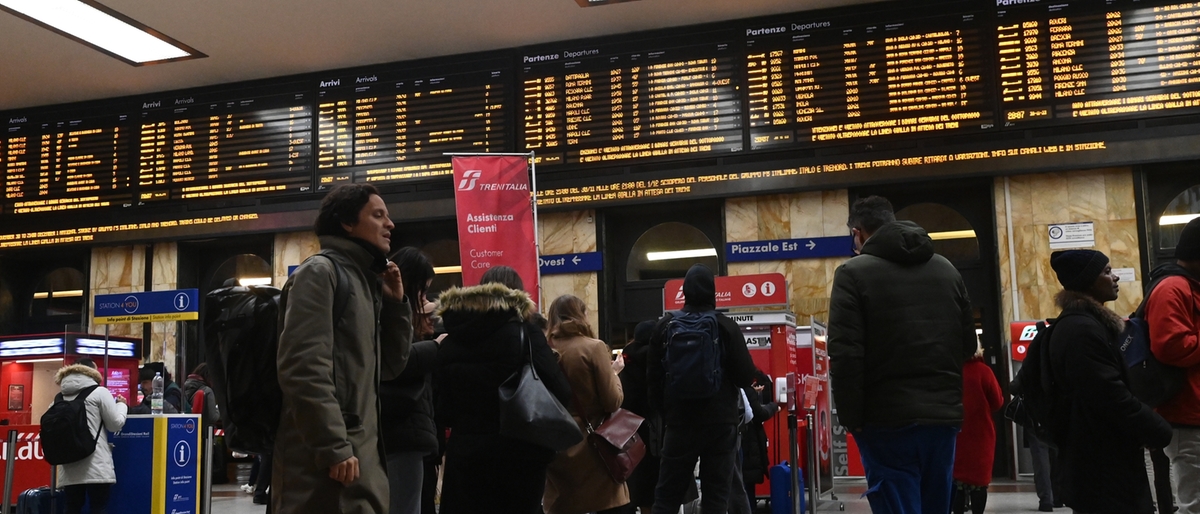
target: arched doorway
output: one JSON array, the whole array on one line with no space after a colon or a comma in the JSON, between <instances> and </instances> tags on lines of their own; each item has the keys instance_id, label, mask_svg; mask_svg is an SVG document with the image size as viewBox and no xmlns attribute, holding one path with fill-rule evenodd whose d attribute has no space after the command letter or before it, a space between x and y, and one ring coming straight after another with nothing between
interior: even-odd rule
<instances>
[{"instance_id":1,"label":"arched doorway","mask_svg":"<svg viewBox=\"0 0 1200 514\"><path fill-rule=\"evenodd\" d=\"M600 321L602 338L614 347L621 347L628 341L636 324L642 321L660 317L663 312L663 288L667 280L683 277L693 264L700 263L707 265L718 275L724 274L724 265L720 249L724 247L723 203L718 201L695 201L684 204L676 203L611 209L599 213L606 272L602 274Z\"/></svg>"}]
</instances>

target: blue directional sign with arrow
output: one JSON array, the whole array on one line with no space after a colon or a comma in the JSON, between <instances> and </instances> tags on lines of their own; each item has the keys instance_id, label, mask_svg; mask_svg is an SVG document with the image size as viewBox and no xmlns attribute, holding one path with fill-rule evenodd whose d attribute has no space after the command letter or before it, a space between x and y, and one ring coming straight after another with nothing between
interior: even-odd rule
<instances>
[{"instance_id":1,"label":"blue directional sign with arrow","mask_svg":"<svg viewBox=\"0 0 1200 514\"><path fill-rule=\"evenodd\" d=\"M577 253L539 256L539 266L542 275L588 272L603 270L603 260L601 252L588 252L584 253Z\"/></svg>"},{"instance_id":2,"label":"blue directional sign with arrow","mask_svg":"<svg viewBox=\"0 0 1200 514\"><path fill-rule=\"evenodd\" d=\"M746 262L772 260L785 260L850 256L854 255L853 248L853 236L821 237L756 241L726 243L726 258L728 262Z\"/></svg>"}]
</instances>

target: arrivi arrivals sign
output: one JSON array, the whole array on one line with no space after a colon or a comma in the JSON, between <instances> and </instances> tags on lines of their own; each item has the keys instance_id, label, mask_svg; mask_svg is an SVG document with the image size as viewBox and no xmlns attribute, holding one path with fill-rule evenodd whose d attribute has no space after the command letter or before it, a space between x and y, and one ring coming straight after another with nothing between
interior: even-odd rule
<instances>
[{"instance_id":1,"label":"arrivi arrivals sign","mask_svg":"<svg viewBox=\"0 0 1200 514\"><path fill-rule=\"evenodd\" d=\"M528 156L453 156L456 207L463 281L464 286L478 285L482 275L490 268L502 265L512 267L517 271L533 299L537 302L538 280L538 257L536 249L531 197Z\"/></svg>"}]
</instances>

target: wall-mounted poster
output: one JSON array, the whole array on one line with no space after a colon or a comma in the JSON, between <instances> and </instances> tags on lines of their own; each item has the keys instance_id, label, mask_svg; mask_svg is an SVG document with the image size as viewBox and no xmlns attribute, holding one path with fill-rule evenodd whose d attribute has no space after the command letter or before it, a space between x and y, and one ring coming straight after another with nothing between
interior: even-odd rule
<instances>
[{"instance_id":1,"label":"wall-mounted poster","mask_svg":"<svg viewBox=\"0 0 1200 514\"><path fill-rule=\"evenodd\" d=\"M8 397L8 411L22 411L24 404L24 385L13 384L9 386Z\"/></svg>"}]
</instances>

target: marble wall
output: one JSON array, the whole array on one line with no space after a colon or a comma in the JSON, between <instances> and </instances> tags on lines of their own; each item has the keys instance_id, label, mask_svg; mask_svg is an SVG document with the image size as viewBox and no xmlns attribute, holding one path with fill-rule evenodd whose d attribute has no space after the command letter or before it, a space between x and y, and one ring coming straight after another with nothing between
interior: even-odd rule
<instances>
[{"instance_id":1,"label":"marble wall","mask_svg":"<svg viewBox=\"0 0 1200 514\"><path fill-rule=\"evenodd\" d=\"M583 211L539 213L538 226L541 255L549 255L570 253L597 252L597 239L594 210ZM560 295L572 294L584 300L588 310L588 318L594 329L599 329L598 309L599 305L598 289L599 279L596 272L549 275L541 277L542 298L541 311L545 315L551 302Z\"/></svg>"},{"instance_id":2,"label":"marble wall","mask_svg":"<svg viewBox=\"0 0 1200 514\"><path fill-rule=\"evenodd\" d=\"M96 247L91 250L89 285L89 299L97 295L123 293L145 290L145 245L116 247ZM143 324L115 324L110 327L110 334L118 336L143 337ZM104 326L92 324L89 319L89 333L104 333Z\"/></svg>"},{"instance_id":3,"label":"marble wall","mask_svg":"<svg viewBox=\"0 0 1200 514\"><path fill-rule=\"evenodd\" d=\"M288 277L287 272L289 266L299 265L308 257L320 251L319 238L310 229L302 232L278 233L275 237L272 267L273 273L274 286L280 288L284 286Z\"/></svg>"},{"instance_id":4,"label":"marble wall","mask_svg":"<svg viewBox=\"0 0 1200 514\"><path fill-rule=\"evenodd\" d=\"M1017 286L1013 288L1009 251L1008 223L1006 217L1005 178L997 178L994 187L1001 286L1004 322L1051 318L1059 313L1052 300L1061 287L1050 265L1048 226L1055 223L1093 221L1095 229L1095 249L1110 256L1112 268L1134 268L1136 279L1132 284L1122 284L1120 299L1108 305L1121 315L1132 312L1142 300L1142 287L1133 173L1129 167L1015 176L1008 178L1008 195L1010 200ZM1013 290L1018 299L1018 311L1013 311Z\"/></svg>"},{"instance_id":5,"label":"marble wall","mask_svg":"<svg viewBox=\"0 0 1200 514\"><path fill-rule=\"evenodd\" d=\"M89 298L99 295L147 291L171 290L178 288L178 244L169 242L152 245L152 263L145 262L147 245L93 248L91 252L91 272L89 280ZM150 323L150 355L148 362L165 362L168 369L175 375L177 321ZM143 338L143 323L115 324L110 326L110 335ZM151 264L152 274L151 287L145 287L146 264ZM89 332L94 333L103 333L104 325L94 325L89 323Z\"/></svg>"},{"instance_id":6,"label":"marble wall","mask_svg":"<svg viewBox=\"0 0 1200 514\"><path fill-rule=\"evenodd\" d=\"M810 237L844 236L849 234L846 222L848 211L848 192L844 190L818 191L789 194L727 199L725 206L726 242L735 242ZM798 323L805 325L809 315L826 318L828 313L830 287L835 270L846 258L824 258L780 261L765 261L745 263L729 263L728 275L782 272L790 287L789 296L790 309L798 316Z\"/></svg>"}]
</instances>

